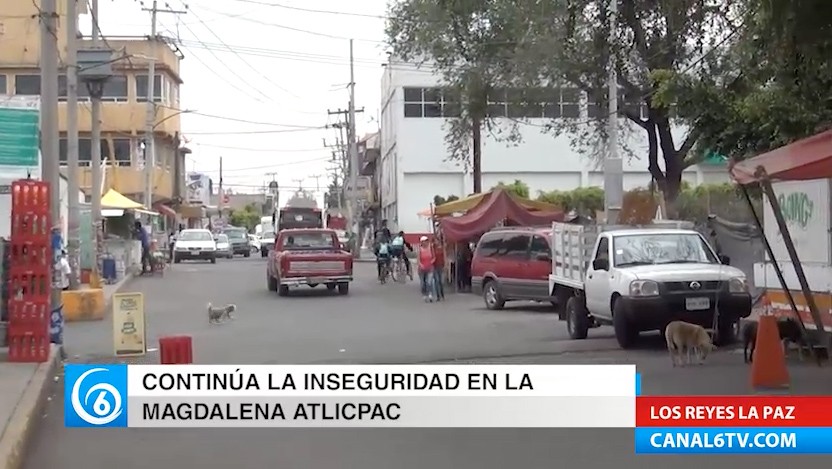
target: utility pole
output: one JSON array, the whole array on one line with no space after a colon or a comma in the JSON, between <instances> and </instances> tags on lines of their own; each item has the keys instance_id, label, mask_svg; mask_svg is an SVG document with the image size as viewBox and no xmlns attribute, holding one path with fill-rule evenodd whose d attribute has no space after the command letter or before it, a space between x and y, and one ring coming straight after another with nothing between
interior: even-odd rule
<instances>
[{"instance_id":1,"label":"utility pole","mask_svg":"<svg viewBox=\"0 0 832 469\"><path fill-rule=\"evenodd\" d=\"M302 178L298 179L292 179L292 181L297 183L298 187L298 192L303 191L303 185L304 179Z\"/></svg>"},{"instance_id":2,"label":"utility pole","mask_svg":"<svg viewBox=\"0 0 832 469\"><path fill-rule=\"evenodd\" d=\"M100 287L100 257L102 249L100 224L101 216L101 201L103 181L101 151L101 99L105 82L112 76L111 63L112 51L101 48L100 41L101 36L98 0L91 0L92 29L92 47L78 52L76 59L78 77L85 81L91 100L91 171L92 175L90 193L92 201L91 206L92 242L94 246L95 257L93 265L90 284L95 288ZM90 66L81 67L82 63Z\"/></svg>"},{"instance_id":3,"label":"utility pole","mask_svg":"<svg viewBox=\"0 0 832 469\"><path fill-rule=\"evenodd\" d=\"M609 110L608 121L608 151L604 163L604 182L606 223L617 225L623 202L623 163L618 150L618 89L616 63L617 0L610 0L609 13L609 28L608 99Z\"/></svg>"},{"instance_id":4,"label":"utility pole","mask_svg":"<svg viewBox=\"0 0 832 469\"><path fill-rule=\"evenodd\" d=\"M356 163L353 165L353 149L358 149L351 145L350 135L354 130L354 126L349 122L338 122L330 126L339 130L339 134L336 134L336 143L334 146L340 154L339 168L343 182L341 185L341 191L347 201L347 211L348 225L352 230L353 226L353 216L350 211L354 209L354 205L351 204L352 196L357 196L357 191L352 189L355 185L351 178L352 168L355 167L357 176L357 151L355 151L355 157ZM351 100L347 110L339 109L335 111L328 111L328 115L335 115L346 116L348 120L350 115L354 116L357 113L363 113L365 108L357 109L354 108L354 93L350 92ZM348 193L347 188L353 193ZM339 207L341 202L339 197ZM345 136L345 127L347 131Z\"/></svg>"},{"instance_id":5,"label":"utility pole","mask_svg":"<svg viewBox=\"0 0 832 469\"><path fill-rule=\"evenodd\" d=\"M80 237L79 227L80 221L78 166L78 101L77 88L78 84L77 53L77 25L78 17L76 0L67 0L66 38L67 42L66 67L67 97L67 175L68 231L67 235L68 259L71 269L69 278L71 290L76 290L79 286L80 257L79 259Z\"/></svg>"},{"instance_id":6,"label":"utility pole","mask_svg":"<svg viewBox=\"0 0 832 469\"><path fill-rule=\"evenodd\" d=\"M158 0L153 0L152 7L141 10L151 12L151 22L150 51L148 59L147 90L147 110L146 127L147 153L145 159L145 185L144 204L150 210L152 206L154 171L156 163L156 154L155 131L156 121L155 84L156 57L158 40L157 35L157 19L158 13L184 14L187 12L185 11L158 8Z\"/></svg>"},{"instance_id":7,"label":"utility pole","mask_svg":"<svg viewBox=\"0 0 832 469\"><path fill-rule=\"evenodd\" d=\"M352 233L356 240L355 246L360 246L358 215L358 194L357 189L358 167L358 158L355 113L355 88L354 65L354 40L350 39L349 44L350 72L348 121L349 125L348 131L349 145L349 178L351 191L349 200L350 226ZM361 250L357 249L353 249L353 256L359 256Z\"/></svg>"},{"instance_id":8,"label":"utility pole","mask_svg":"<svg viewBox=\"0 0 832 469\"><path fill-rule=\"evenodd\" d=\"M316 181L315 185L317 193L321 192L320 180L322 176L323 175L316 174L314 175L309 176L310 179L314 179Z\"/></svg>"},{"instance_id":9,"label":"utility pole","mask_svg":"<svg viewBox=\"0 0 832 469\"><path fill-rule=\"evenodd\" d=\"M223 177L223 159L221 156L219 159L219 174L218 197L218 209L220 220L223 216L224 202Z\"/></svg>"},{"instance_id":10,"label":"utility pole","mask_svg":"<svg viewBox=\"0 0 832 469\"><path fill-rule=\"evenodd\" d=\"M56 0L42 0L40 15L40 42L41 46L40 57L41 92L40 113L41 150L42 154L43 180L49 183L50 191L50 212L53 225L52 229L60 228L60 197L58 107L58 64L59 60L57 40L57 13ZM53 282L51 290L51 310L55 310L61 306L61 289ZM53 259L54 264L58 259ZM59 254L53 252L53 256Z\"/></svg>"}]
</instances>

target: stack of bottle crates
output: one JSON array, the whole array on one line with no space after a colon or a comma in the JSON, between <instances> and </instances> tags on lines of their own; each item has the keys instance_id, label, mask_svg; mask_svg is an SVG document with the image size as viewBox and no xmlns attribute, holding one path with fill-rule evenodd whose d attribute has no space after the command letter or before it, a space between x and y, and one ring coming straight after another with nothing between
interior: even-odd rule
<instances>
[{"instance_id":1,"label":"stack of bottle crates","mask_svg":"<svg viewBox=\"0 0 832 469\"><path fill-rule=\"evenodd\" d=\"M50 349L49 325L51 316L50 305L50 296L52 285L52 255L51 240L52 222L50 218L49 195L49 183L27 179L12 182L12 199L8 289L8 332L9 362L44 362L48 360Z\"/></svg>"}]
</instances>

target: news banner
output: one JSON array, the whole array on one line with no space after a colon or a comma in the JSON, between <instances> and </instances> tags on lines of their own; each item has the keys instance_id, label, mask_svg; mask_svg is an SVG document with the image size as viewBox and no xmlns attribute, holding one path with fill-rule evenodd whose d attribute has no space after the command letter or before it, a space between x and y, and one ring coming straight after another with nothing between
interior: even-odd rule
<instances>
[{"instance_id":1,"label":"news banner","mask_svg":"<svg viewBox=\"0 0 832 469\"><path fill-rule=\"evenodd\" d=\"M446 428L611 428L634 429L636 454L779 454L832 454L832 397L776 396L640 396L641 378L634 365L125 365L66 365L65 370L65 423L66 427L195 428L221 427Z\"/></svg>"}]
</instances>

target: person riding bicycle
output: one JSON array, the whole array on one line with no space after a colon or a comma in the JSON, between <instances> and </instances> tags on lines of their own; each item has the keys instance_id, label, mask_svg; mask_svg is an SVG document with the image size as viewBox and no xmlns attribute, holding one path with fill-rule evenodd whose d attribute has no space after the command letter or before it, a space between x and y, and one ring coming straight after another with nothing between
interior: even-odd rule
<instances>
[{"instance_id":1,"label":"person riding bicycle","mask_svg":"<svg viewBox=\"0 0 832 469\"><path fill-rule=\"evenodd\" d=\"M380 281L382 277L382 268L386 267L389 269L392 257L390 251L390 243L388 238L382 236L375 245L374 252L377 259L377 274Z\"/></svg>"},{"instance_id":2,"label":"person riding bicycle","mask_svg":"<svg viewBox=\"0 0 832 469\"><path fill-rule=\"evenodd\" d=\"M394 259L398 258L404 263L408 277L413 280L411 266L409 260L404 251L405 247L411 252L413 252L413 248L406 240L404 236L404 232L400 231L393 239L391 243L391 257Z\"/></svg>"}]
</instances>

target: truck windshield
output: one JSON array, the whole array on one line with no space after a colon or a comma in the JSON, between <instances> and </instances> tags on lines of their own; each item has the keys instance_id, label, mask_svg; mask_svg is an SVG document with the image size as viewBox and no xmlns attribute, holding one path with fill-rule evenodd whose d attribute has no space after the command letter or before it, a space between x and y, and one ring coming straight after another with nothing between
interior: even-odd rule
<instances>
[{"instance_id":1,"label":"truck windshield","mask_svg":"<svg viewBox=\"0 0 832 469\"><path fill-rule=\"evenodd\" d=\"M283 249L330 249L335 247L332 234L328 232L310 232L306 233L295 233L286 235L283 239Z\"/></svg>"},{"instance_id":2,"label":"truck windshield","mask_svg":"<svg viewBox=\"0 0 832 469\"><path fill-rule=\"evenodd\" d=\"M711 250L702 237L697 234L689 233L670 233L654 234L644 234L615 236L613 240L614 266L621 267L652 264L665 264L696 263L713 264L718 263Z\"/></svg>"}]
</instances>

